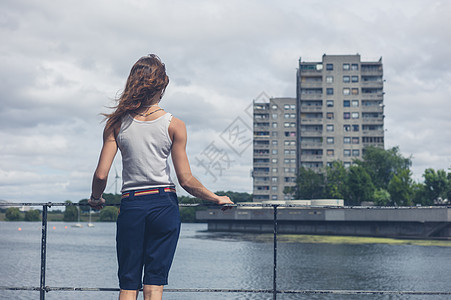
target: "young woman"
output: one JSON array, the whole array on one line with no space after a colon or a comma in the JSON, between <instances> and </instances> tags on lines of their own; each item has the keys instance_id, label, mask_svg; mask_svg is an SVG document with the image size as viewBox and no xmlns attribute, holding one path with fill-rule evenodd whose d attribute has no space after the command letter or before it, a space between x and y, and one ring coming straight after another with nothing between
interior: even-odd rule
<instances>
[{"instance_id":1,"label":"young woman","mask_svg":"<svg viewBox=\"0 0 451 300\"><path fill-rule=\"evenodd\" d=\"M143 283L144 300L162 300L163 286L167 284L168 273L173 260L180 229L180 220L175 186L170 176L170 170L167 156L171 155L178 182L187 192L196 197L214 202L221 205L234 203L226 196L219 196L208 190L192 175L186 152L187 134L185 124L162 109L159 104L169 81L164 65L156 55L149 55L139 59L132 68L124 90L113 113L105 115L107 120L103 136L103 144L98 164L93 177L92 192L89 202L91 206L98 209L102 208L105 201L102 197L107 181L109 171L118 149L121 151L123 166L122 199L117 224L116 246L117 244L118 273L120 288L119 300L136 299Z\"/></svg>"}]
</instances>

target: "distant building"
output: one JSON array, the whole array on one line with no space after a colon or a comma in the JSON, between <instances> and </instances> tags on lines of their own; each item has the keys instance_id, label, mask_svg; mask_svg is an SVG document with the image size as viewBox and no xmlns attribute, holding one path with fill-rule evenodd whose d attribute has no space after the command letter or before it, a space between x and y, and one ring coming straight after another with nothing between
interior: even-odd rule
<instances>
[{"instance_id":1,"label":"distant building","mask_svg":"<svg viewBox=\"0 0 451 300\"><path fill-rule=\"evenodd\" d=\"M254 119L253 162L253 200L258 202L272 200L289 200L292 196L284 194L285 187L289 187L295 184L297 164L296 160L297 138L297 119L296 98L270 98L268 102L254 102Z\"/></svg>"},{"instance_id":2,"label":"distant building","mask_svg":"<svg viewBox=\"0 0 451 300\"><path fill-rule=\"evenodd\" d=\"M382 60L371 62L362 62L358 55L323 55L321 62L304 62L299 59L299 68L297 73L298 133L298 167L320 169L335 160L343 161L345 166L350 166L353 160L361 158L365 146L371 145L380 147L384 147L384 108L383 75Z\"/></svg>"},{"instance_id":3,"label":"distant building","mask_svg":"<svg viewBox=\"0 0 451 300\"><path fill-rule=\"evenodd\" d=\"M323 55L321 62L304 62L300 59L297 74L297 98L271 98L266 101L254 101L253 111L254 115L253 190L253 200L258 202L273 200L291 200L292 196L283 192L287 188L295 185L297 170L302 167L318 170L335 160L340 160L348 168L354 159L361 159L365 145L384 147L384 109L383 74L382 61L362 62L358 55Z\"/></svg>"}]
</instances>

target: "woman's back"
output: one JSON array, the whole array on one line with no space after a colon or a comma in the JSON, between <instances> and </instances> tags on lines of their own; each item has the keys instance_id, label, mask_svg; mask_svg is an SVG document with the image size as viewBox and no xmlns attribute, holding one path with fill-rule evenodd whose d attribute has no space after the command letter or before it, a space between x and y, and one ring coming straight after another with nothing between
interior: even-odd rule
<instances>
[{"instance_id":1,"label":"woman's back","mask_svg":"<svg viewBox=\"0 0 451 300\"><path fill-rule=\"evenodd\" d=\"M160 113L158 116L138 116L134 118L128 113L123 119L117 138L117 142L122 155L123 169L122 175L123 179L123 183L122 192L132 190L160 187L175 186L170 176L170 168L168 162L168 157L171 151L172 143L168 130L172 115L168 113Z\"/></svg>"}]
</instances>

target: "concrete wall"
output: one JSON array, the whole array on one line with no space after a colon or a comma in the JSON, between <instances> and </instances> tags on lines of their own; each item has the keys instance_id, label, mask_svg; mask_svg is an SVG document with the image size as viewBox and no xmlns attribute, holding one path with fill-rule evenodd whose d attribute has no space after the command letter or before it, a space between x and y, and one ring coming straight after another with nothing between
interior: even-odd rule
<instances>
[{"instance_id":1,"label":"concrete wall","mask_svg":"<svg viewBox=\"0 0 451 300\"><path fill-rule=\"evenodd\" d=\"M392 237L425 238L451 238L451 208L443 207L417 208L378 208L277 208L278 233L344 235ZM197 218L208 222L208 230L215 231L260 232L273 232L273 224L274 212L273 208L253 207L255 208L241 208L229 210L224 212L218 209L213 209L197 212Z\"/></svg>"}]
</instances>

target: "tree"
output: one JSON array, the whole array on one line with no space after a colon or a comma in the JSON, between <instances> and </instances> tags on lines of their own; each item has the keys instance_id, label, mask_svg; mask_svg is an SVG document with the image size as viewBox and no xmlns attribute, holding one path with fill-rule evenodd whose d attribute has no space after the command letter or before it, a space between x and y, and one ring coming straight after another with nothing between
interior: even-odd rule
<instances>
[{"instance_id":1,"label":"tree","mask_svg":"<svg viewBox=\"0 0 451 300\"><path fill-rule=\"evenodd\" d=\"M347 205L359 205L363 201L371 201L375 189L370 176L362 166L355 165L349 168L349 173L347 179L347 196L345 199Z\"/></svg>"},{"instance_id":2,"label":"tree","mask_svg":"<svg viewBox=\"0 0 451 300\"><path fill-rule=\"evenodd\" d=\"M80 213L89 213L90 211L90 206L86 204L88 204L88 199L83 199L78 202L80 204L79 209L80 209Z\"/></svg>"},{"instance_id":3,"label":"tree","mask_svg":"<svg viewBox=\"0 0 451 300\"><path fill-rule=\"evenodd\" d=\"M375 187L378 188L388 189L388 185L393 176L394 175L405 169L409 169L412 163L410 158L406 158L402 156L398 146L387 150L377 147L370 146L365 148L362 158L364 160L357 160L356 163L364 168L370 176Z\"/></svg>"},{"instance_id":4,"label":"tree","mask_svg":"<svg viewBox=\"0 0 451 300\"><path fill-rule=\"evenodd\" d=\"M65 207L65 208L63 220L67 222L70 222L77 221L78 217L78 211L76 207L72 205L69 205ZM71 204L69 203L73 203L69 200L66 200L65 202Z\"/></svg>"},{"instance_id":5,"label":"tree","mask_svg":"<svg viewBox=\"0 0 451 300\"><path fill-rule=\"evenodd\" d=\"M40 221L41 219L41 215L40 211L33 209L31 209L25 213L25 221Z\"/></svg>"},{"instance_id":6,"label":"tree","mask_svg":"<svg viewBox=\"0 0 451 300\"><path fill-rule=\"evenodd\" d=\"M117 220L118 212L119 211L117 207L112 206L108 206L104 208L103 208L100 213L99 220L102 221L108 222L111 221L115 221Z\"/></svg>"},{"instance_id":7,"label":"tree","mask_svg":"<svg viewBox=\"0 0 451 300\"><path fill-rule=\"evenodd\" d=\"M433 201L429 198L427 194L426 187L423 183L413 183L412 186L412 200L413 204L426 205L428 206L433 204Z\"/></svg>"},{"instance_id":8,"label":"tree","mask_svg":"<svg viewBox=\"0 0 451 300\"><path fill-rule=\"evenodd\" d=\"M11 207L6 210L5 219L8 221L19 221L20 219L21 214L19 208L15 207Z\"/></svg>"},{"instance_id":9,"label":"tree","mask_svg":"<svg viewBox=\"0 0 451 300\"><path fill-rule=\"evenodd\" d=\"M402 205L409 206L413 204L411 197L412 195L412 186L411 171L408 169L400 170L398 174L394 174L388 185L388 190L390 194L393 204L398 205Z\"/></svg>"},{"instance_id":10,"label":"tree","mask_svg":"<svg viewBox=\"0 0 451 300\"><path fill-rule=\"evenodd\" d=\"M374 204L380 206L387 206L391 204L391 198L390 194L387 190L380 188L375 190L373 197Z\"/></svg>"},{"instance_id":11,"label":"tree","mask_svg":"<svg viewBox=\"0 0 451 300\"><path fill-rule=\"evenodd\" d=\"M341 161L335 161L331 163L331 165L326 167L325 172L325 191L326 197L334 199L343 199L346 192L346 181L347 173L346 169Z\"/></svg>"},{"instance_id":12,"label":"tree","mask_svg":"<svg viewBox=\"0 0 451 300\"><path fill-rule=\"evenodd\" d=\"M426 197L428 197L428 200L432 202L440 197L440 198L445 199L448 197L449 190L449 186L450 186L448 177L445 171L441 169L436 171L431 168L429 168L424 171L423 178L424 176L424 182L426 193Z\"/></svg>"},{"instance_id":13,"label":"tree","mask_svg":"<svg viewBox=\"0 0 451 300\"><path fill-rule=\"evenodd\" d=\"M296 186L291 189L284 190L284 192L290 193L294 190L294 194L296 199L316 199L324 197L324 176L322 173L318 173L312 170L307 168L301 167L299 170L298 175L296 179Z\"/></svg>"}]
</instances>

